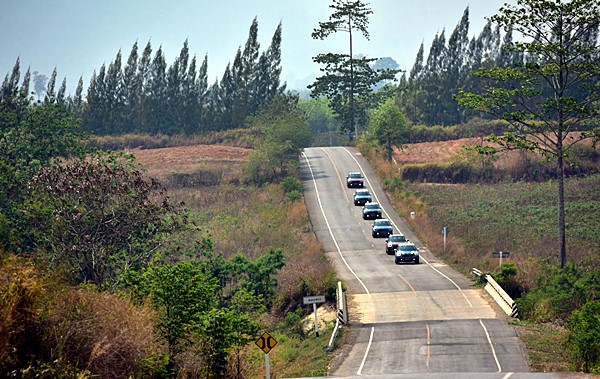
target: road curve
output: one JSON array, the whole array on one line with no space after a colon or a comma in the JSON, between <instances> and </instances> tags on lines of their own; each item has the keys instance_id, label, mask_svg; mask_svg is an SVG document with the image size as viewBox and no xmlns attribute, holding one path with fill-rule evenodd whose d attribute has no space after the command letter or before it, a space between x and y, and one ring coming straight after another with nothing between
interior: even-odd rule
<instances>
[{"instance_id":1,"label":"road curve","mask_svg":"<svg viewBox=\"0 0 600 379\"><path fill-rule=\"evenodd\" d=\"M440 374L480 377L509 378L516 372L527 373L528 367L514 331L495 311L482 290L471 286L472 282L434 257L395 212L366 160L353 148L346 147L306 148L301 158L301 172L305 200L314 230L348 290L350 326L347 337L348 345L328 375L342 377L362 376L387 377L399 374L418 377L436 376ZM384 216L392 220L395 229L404 234L420 248L421 264L394 265L393 257L384 253L384 239L372 238L370 230L371 222L361 219L361 208L353 205L352 199L353 189L346 188L345 177L349 171L363 171L366 186L384 210Z\"/></svg>"}]
</instances>

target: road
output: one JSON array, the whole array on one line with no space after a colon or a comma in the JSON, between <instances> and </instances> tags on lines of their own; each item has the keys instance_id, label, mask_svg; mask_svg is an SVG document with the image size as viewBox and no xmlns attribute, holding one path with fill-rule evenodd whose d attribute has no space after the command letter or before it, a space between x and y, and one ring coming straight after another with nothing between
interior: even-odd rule
<instances>
[{"instance_id":1,"label":"road","mask_svg":"<svg viewBox=\"0 0 600 379\"><path fill-rule=\"evenodd\" d=\"M472 286L472 281L443 263L430 253L406 224L394 211L373 171L357 150L348 147L306 148L301 159L301 171L305 200L314 230L332 261L339 276L347 287L350 326L341 355L334 360L329 376L346 377L361 376L390 377L483 377L506 379L538 376L528 372L528 366L515 333L502 315L498 314L484 290ZM350 171L363 171L366 186L385 211L383 216L392 220L394 227L419 247L422 264L394 264L393 256L386 254L384 250L385 239L371 237L370 221L362 220L361 207L355 206L352 201L354 190L346 188L345 176Z\"/></svg>"}]
</instances>

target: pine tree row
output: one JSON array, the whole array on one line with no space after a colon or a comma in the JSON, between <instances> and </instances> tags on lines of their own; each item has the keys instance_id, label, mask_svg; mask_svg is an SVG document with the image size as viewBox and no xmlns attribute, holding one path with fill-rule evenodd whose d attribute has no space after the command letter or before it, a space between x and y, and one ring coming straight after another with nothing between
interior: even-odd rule
<instances>
[{"instance_id":1,"label":"pine tree row","mask_svg":"<svg viewBox=\"0 0 600 379\"><path fill-rule=\"evenodd\" d=\"M491 22L487 23L479 35L469 40L469 10L467 6L460 21L446 42L445 30L434 37L426 61L424 61L424 47L422 42L413 66L407 79L406 74L401 77L399 85L400 93L399 98L403 112L415 123L429 125L454 125L464 122L474 114L459 108L457 103L453 98L460 88L476 91L481 82L472 76L471 72L480 68L488 68L498 65L510 65L523 60L521 56L510 53L502 48L512 40L512 34L510 30L502 36L499 28L493 28Z\"/></svg>"},{"instance_id":2,"label":"pine tree row","mask_svg":"<svg viewBox=\"0 0 600 379\"><path fill-rule=\"evenodd\" d=\"M474 116L489 117L460 107L453 97L461 89L468 92L481 93L486 85L499 85L487 81L473 75L474 71L496 67L515 67L541 63L541 57L513 51L507 48L513 41L513 33L510 27L502 33L499 26L493 27L489 20L478 36L469 39L469 10L467 6L461 19L446 42L444 31L434 37L426 62L424 58L424 47L422 43L414 64L407 78L405 73L400 79L398 100L403 112L416 124L433 125L455 125L464 123ZM592 46L598 43L598 30L594 29L584 39ZM582 59L598 60L600 57L583 57ZM570 94L577 97L581 94Z\"/></svg>"},{"instance_id":3,"label":"pine tree row","mask_svg":"<svg viewBox=\"0 0 600 379\"><path fill-rule=\"evenodd\" d=\"M208 60L207 56L199 63L194 55L191 59L187 39L179 54L171 65L167 63L161 46L154 53L150 41L141 52L135 42L126 61L123 65L121 50L108 66L104 65L92 75L85 99L83 95L83 81L81 77L73 96L66 96L66 78L56 90L56 68L48 81L42 102L60 104L82 119L82 130L97 135L136 133L159 134L197 134L215 130L224 130L242 127L247 116L254 114L264 102L285 91L285 85L280 84L281 66L281 22L277 27L268 48L261 53L258 39L258 23L256 17L252 22L246 44L238 49L232 64L228 64L221 80L209 85L207 79ZM11 74L6 76L1 88L4 98L20 98L25 105L29 104L31 74L28 69L20 86L20 62L18 58Z\"/></svg>"}]
</instances>

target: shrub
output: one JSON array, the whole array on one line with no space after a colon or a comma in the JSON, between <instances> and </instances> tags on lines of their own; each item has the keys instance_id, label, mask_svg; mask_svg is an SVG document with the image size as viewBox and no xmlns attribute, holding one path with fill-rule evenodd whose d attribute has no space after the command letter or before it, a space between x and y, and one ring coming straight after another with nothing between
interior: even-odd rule
<instances>
[{"instance_id":1,"label":"shrub","mask_svg":"<svg viewBox=\"0 0 600 379\"><path fill-rule=\"evenodd\" d=\"M99 293L92 287L68 290L61 290L54 294L52 300L47 309L47 317L41 320L40 327L43 342L41 350L48 363L59 359L68 362L77 362L98 377L128 377L131 373L142 372L142 360L151 356L156 352L165 352L164 348L158 341L158 337L154 330L154 313L145 306L136 306L129 300L105 293Z\"/></svg>"},{"instance_id":2,"label":"shrub","mask_svg":"<svg viewBox=\"0 0 600 379\"><path fill-rule=\"evenodd\" d=\"M414 182L439 183L467 183L478 180L480 176L479 172L470 164L461 162L452 162L450 163L437 163L415 164L410 164L402 166L401 173L402 180Z\"/></svg>"},{"instance_id":3,"label":"shrub","mask_svg":"<svg viewBox=\"0 0 600 379\"><path fill-rule=\"evenodd\" d=\"M510 262L503 262L501 266L496 270L492 274L492 276L501 287L513 298L517 298L521 296L523 289L521 285L517 280L518 270L514 262L508 261Z\"/></svg>"},{"instance_id":4,"label":"shrub","mask_svg":"<svg viewBox=\"0 0 600 379\"><path fill-rule=\"evenodd\" d=\"M583 366L583 371L587 373L593 367L599 363L600 357L600 301L589 301L579 310L575 310L567 322L566 326L570 333L568 337L575 354L574 355L578 362L576 362L578 367Z\"/></svg>"},{"instance_id":5,"label":"shrub","mask_svg":"<svg viewBox=\"0 0 600 379\"><path fill-rule=\"evenodd\" d=\"M38 273L30 263L22 259L6 254L0 253L0 372L9 372L11 368L18 367L19 362L28 362L28 357L38 349L39 341L35 334L37 318L41 310L44 293L44 283Z\"/></svg>"},{"instance_id":6,"label":"shrub","mask_svg":"<svg viewBox=\"0 0 600 379\"><path fill-rule=\"evenodd\" d=\"M186 172L173 172L168 175L165 181L165 186L169 188L183 188L206 187L211 187L218 186L222 182L224 175L224 169L221 167L206 167L190 173Z\"/></svg>"},{"instance_id":7,"label":"shrub","mask_svg":"<svg viewBox=\"0 0 600 379\"><path fill-rule=\"evenodd\" d=\"M534 321L566 320L573 311L583 306L586 302L597 299L600 292L600 280L598 272L585 272L571 262L563 269L559 269L553 266L546 266L547 275L538 277L537 288L529 292L522 298L517 300L521 315L525 318Z\"/></svg>"},{"instance_id":8,"label":"shrub","mask_svg":"<svg viewBox=\"0 0 600 379\"><path fill-rule=\"evenodd\" d=\"M281 185L283 189L285 195L288 200L292 202L299 200L302 196L302 185L300 181L296 178L292 176L288 176L282 180Z\"/></svg>"},{"instance_id":9,"label":"shrub","mask_svg":"<svg viewBox=\"0 0 600 379\"><path fill-rule=\"evenodd\" d=\"M301 182L296 178L292 176L288 176L282 180L281 185L284 191L284 193L288 193L294 191L299 191L301 192L303 188Z\"/></svg>"},{"instance_id":10,"label":"shrub","mask_svg":"<svg viewBox=\"0 0 600 379\"><path fill-rule=\"evenodd\" d=\"M74 283L90 282L98 284L112 284L124 269L131 267L140 268L147 264L164 234L174 231L179 225L170 218L175 212L163 187L156 180L147 180L140 169L134 165L130 157L100 154L90 159L73 161L63 165L43 169L31 181L30 187L32 195L28 210L28 217L36 232L36 242L45 251L48 264L54 269L65 268Z\"/></svg>"}]
</instances>

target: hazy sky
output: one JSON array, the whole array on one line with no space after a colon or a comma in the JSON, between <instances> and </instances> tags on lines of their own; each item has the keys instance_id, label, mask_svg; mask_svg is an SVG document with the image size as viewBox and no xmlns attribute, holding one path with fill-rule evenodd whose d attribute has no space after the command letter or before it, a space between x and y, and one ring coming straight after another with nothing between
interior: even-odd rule
<instances>
[{"instance_id":1,"label":"hazy sky","mask_svg":"<svg viewBox=\"0 0 600 379\"><path fill-rule=\"evenodd\" d=\"M21 74L29 67L47 76L57 67L59 85L66 76L70 93L82 75L86 88L93 72L113 60L121 48L124 63L137 39L140 52L150 39L154 53L161 44L169 65L179 53L184 41L188 39L190 56L196 55L199 62L208 54L209 85L220 78L227 63L233 60L238 47L245 44L252 20L257 17L261 52L268 47L278 23L282 21L282 79L287 80L292 88L299 81L319 75L319 66L313 63L311 58L319 53L330 52L346 53L348 49L348 34L339 33L324 40L312 40L311 33L320 21L328 21L332 0L0 0L0 80L12 70L18 56L21 60ZM366 0L373 12L369 19L370 42L357 34L354 39L354 52L371 57L392 57L405 70L410 70L421 42L424 42L426 55L435 34L445 29L447 38L458 23L466 7L470 10L470 36L479 34L486 21L484 17L494 15L507 0Z\"/></svg>"}]
</instances>

